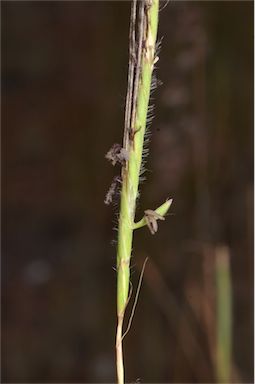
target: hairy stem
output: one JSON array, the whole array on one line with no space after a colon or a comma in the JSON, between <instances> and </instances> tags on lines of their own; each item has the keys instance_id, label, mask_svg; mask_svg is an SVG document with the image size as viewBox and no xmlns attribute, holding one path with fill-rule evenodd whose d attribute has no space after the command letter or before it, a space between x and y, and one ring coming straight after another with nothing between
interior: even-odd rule
<instances>
[{"instance_id":1,"label":"hairy stem","mask_svg":"<svg viewBox=\"0 0 255 384\"><path fill-rule=\"evenodd\" d=\"M130 115L124 120L130 123L125 125L124 138L124 147L128 154L128 160L122 168L122 183L118 235L117 258L117 313L118 321L116 339L116 352L117 378L118 384L124 384L124 368L122 348L122 330L124 314L128 300L129 290L130 268L130 262L132 247L136 201L138 194L139 178L142 160L142 155L146 125L146 120L150 93L151 81L155 57L155 46L157 33L159 0L141 0L138 2L139 10L139 16L137 29L138 33L136 56L135 58L131 57L130 61L135 60L135 76L131 73L134 83L128 85L129 89L128 94L128 103L130 110ZM130 88L131 86L132 98L130 98ZM134 22L131 15L132 24ZM134 16L134 9L132 13ZM130 102L132 105L130 109Z\"/></svg>"}]
</instances>

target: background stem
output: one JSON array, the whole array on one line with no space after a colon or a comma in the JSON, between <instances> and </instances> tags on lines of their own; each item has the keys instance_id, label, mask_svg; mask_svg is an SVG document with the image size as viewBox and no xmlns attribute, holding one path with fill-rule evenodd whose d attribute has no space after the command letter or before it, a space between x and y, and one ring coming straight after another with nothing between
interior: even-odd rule
<instances>
[{"instance_id":1,"label":"background stem","mask_svg":"<svg viewBox=\"0 0 255 384\"><path fill-rule=\"evenodd\" d=\"M225 245L216 249L216 275L217 297L217 341L216 364L217 383L227 383L231 382L231 363L232 341L232 291L229 249Z\"/></svg>"}]
</instances>

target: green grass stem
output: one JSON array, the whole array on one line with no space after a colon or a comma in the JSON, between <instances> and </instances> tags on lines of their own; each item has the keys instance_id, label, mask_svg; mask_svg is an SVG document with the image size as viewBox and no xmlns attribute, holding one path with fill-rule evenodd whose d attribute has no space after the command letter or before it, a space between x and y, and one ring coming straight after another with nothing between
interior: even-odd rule
<instances>
[{"instance_id":1,"label":"green grass stem","mask_svg":"<svg viewBox=\"0 0 255 384\"><path fill-rule=\"evenodd\" d=\"M134 229L142 227L146 224L145 218L136 224L134 223L139 184L139 178L141 170L144 140L153 69L155 61L155 47L157 35L159 4L159 0L141 0L137 2L134 0L131 15L131 37L134 43L134 34L138 33L137 50L137 55L135 59L136 72L139 76L134 77L134 64L130 74L134 80L132 87L132 92L128 94L127 98L130 110L130 101L132 101L132 116L129 127L125 126L123 146L127 153L127 160L122 168L122 184L118 233L117 258L117 313L118 321L116 337L116 354L117 376L118 384L124 384L124 367L122 347L122 330L125 311L128 302L130 282L130 261L132 249L133 233ZM170 199L157 209L162 216L167 213L172 201ZM138 4L139 12L139 16L137 30L132 24L136 15L136 4Z\"/></svg>"}]
</instances>

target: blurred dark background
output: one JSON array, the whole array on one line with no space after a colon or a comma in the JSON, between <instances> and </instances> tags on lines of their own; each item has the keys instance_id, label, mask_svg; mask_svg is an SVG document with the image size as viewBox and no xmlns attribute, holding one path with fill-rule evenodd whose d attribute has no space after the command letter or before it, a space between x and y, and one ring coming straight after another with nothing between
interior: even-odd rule
<instances>
[{"instance_id":1,"label":"blurred dark background","mask_svg":"<svg viewBox=\"0 0 255 384\"><path fill-rule=\"evenodd\" d=\"M122 140L128 57L129 2L21 1L3 1L2 6L2 296L2 381L10 383L57 382L115 382L114 347L116 319L115 298L116 294L115 243L116 208L104 205L104 198L113 178L120 170L111 167L104 157L111 145ZM230 262L232 281L232 353L231 382L253 382L253 24L253 3L248 1L190 2L171 1L160 13L159 38L163 37L157 76L163 83L154 94L155 116L151 129L150 155L147 165L146 182L142 184L137 216L141 217L144 209L155 208L168 197L175 199L170 214L153 237L145 227L135 234L132 263L132 282L136 286L144 258L149 258L133 324L124 344L127 382L186 382L195 383L216 382L215 365L216 332L215 261L223 248Z\"/></svg>"}]
</instances>

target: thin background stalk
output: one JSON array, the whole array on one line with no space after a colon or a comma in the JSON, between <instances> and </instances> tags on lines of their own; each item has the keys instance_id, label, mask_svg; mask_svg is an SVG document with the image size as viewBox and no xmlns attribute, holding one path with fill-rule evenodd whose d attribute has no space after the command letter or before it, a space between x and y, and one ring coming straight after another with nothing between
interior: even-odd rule
<instances>
[{"instance_id":1,"label":"thin background stalk","mask_svg":"<svg viewBox=\"0 0 255 384\"><path fill-rule=\"evenodd\" d=\"M217 339L216 362L216 374L218 383L231 383L232 353L232 288L231 279L230 260L229 249L225 246L221 246L216 249L216 277L217 299Z\"/></svg>"}]
</instances>

